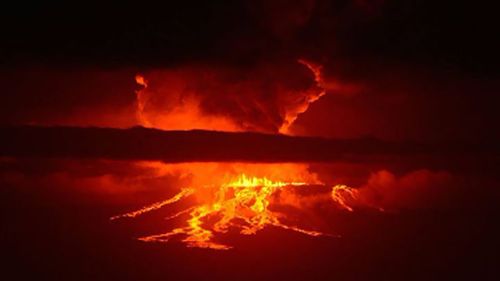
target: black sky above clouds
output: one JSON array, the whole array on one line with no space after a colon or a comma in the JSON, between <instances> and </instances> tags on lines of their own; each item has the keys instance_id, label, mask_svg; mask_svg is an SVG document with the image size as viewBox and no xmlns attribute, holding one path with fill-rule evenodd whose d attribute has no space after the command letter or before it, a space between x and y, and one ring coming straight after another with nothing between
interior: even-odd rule
<instances>
[{"instance_id":1,"label":"black sky above clouds","mask_svg":"<svg viewBox=\"0 0 500 281\"><path fill-rule=\"evenodd\" d=\"M487 1L467 2L463 1L392 1L301 0L291 4L286 1L172 1L160 7L151 3L41 3L7 6L2 10L2 61L12 63L38 61L83 64L139 66L164 66L185 61L216 59L231 63L243 63L274 56L299 54L305 56L311 55L318 59L322 57L360 60L401 61L411 64L421 64L479 74L496 74L498 38L495 33L498 22L495 10Z\"/></svg>"}]
</instances>

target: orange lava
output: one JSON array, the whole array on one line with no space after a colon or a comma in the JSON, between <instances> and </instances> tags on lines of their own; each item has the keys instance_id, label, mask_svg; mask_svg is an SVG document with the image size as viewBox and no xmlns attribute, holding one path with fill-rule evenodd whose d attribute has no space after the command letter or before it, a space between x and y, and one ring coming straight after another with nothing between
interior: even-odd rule
<instances>
[{"instance_id":1,"label":"orange lava","mask_svg":"<svg viewBox=\"0 0 500 281\"><path fill-rule=\"evenodd\" d=\"M206 185L193 188L185 188L171 198L145 207L139 210L112 217L112 220L125 217L133 218L161 208L167 205L172 204L189 196L195 196L197 203L193 206L167 217L167 219L186 215L185 225L173 229L164 233L146 236L138 239L145 242L166 242L175 237L182 237L182 242L191 247L206 248L220 250L227 250L232 246L214 241L216 234L225 233L231 230L235 230L244 235L253 235L264 228L270 226L297 232L311 236L321 236L330 234L315 230L305 229L295 225L291 225L283 222L287 217L286 213L274 211L269 208L271 204L275 203L275 196L277 192L292 188L308 188L311 184L322 185L311 177L309 182L295 181L274 181L264 177L248 176L244 173L231 176L227 175L220 177L227 180L217 185ZM351 192L347 186L336 187L331 191L335 203L342 208L353 211L341 198L344 192ZM276 170L276 165L266 167L267 169ZM254 164L254 167L267 166ZM288 167L297 168L293 165ZM340 193L334 196L336 192Z\"/></svg>"},{"instance_id":2,"label":"orange lava","mask_svg":"<svg viewBox=\"0 0 500 281\"><path fill-rule=\"evenodd\" d=\"M338 204L345 209L351 212L353 211L353 209L347 202L347 200L352 199L356 199L358 195L358 190L354 189L351 188L345 185L337 185L332 188L331 194L332 200Z\"/></svg>"}]
</instances>

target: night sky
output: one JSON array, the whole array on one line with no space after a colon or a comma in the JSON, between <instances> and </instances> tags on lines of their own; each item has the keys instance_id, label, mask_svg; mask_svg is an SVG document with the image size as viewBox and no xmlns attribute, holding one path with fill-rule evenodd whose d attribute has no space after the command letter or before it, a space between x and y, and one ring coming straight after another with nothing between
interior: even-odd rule
<instances>
[{"instance_id":1,"label":"night sky","mask_svg":"<svg viewBox=\"0 0 500 281\"><path fill-rule=\"evenodd\" d=\"M2 98L0 105L0 131L5 134L0 142L0 174L2 270L8 280L196 280L498 280L499 257L498 224L500 195L498 110L500 87L500 46L498 9L488 1L375 0L223 1L195 1L187 0L154 5L150 3L18 3L4 6L0 12L0 78ZM341 236L313 238L268 227L253 237L223 234L236 248L222 252L184 247L181 243L151 244L134 240L145 233L156 232L174 223L162 220L172 208L136 221L109 222L109 217L170 197L186 182L179 174L159 175L143 161L222 161L303 162L322 182L347 184L368 194L365 204L352 213L315 204L303 221ZM231 131L235 134L184 131L178 139L155 130L132 128L140 125L161 130L186 130ZM137 97L141 92L148 95L143 112L149 123L140 122ZM266 134L280 134L292 111L296 118L285 133L291 136L286 140ZM304 61L321 69L321 82L317 78ZM147 87L136 84L136 74L145 76ZM167 157L155 157L155 146ZM385 208L384 212L370 208L376 205Z\"/></svg>"}]
</instances>

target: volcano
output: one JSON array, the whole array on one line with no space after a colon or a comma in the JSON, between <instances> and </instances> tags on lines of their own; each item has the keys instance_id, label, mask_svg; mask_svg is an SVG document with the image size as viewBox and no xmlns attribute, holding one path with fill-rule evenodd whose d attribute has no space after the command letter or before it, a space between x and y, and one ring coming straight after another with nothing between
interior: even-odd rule
<instances>
[{"instance_id":1,"label":"volcano","mask_svg":"<svg viewBox=\"0 0 500 281\"><path fill-rule=\"evenodd\" d=\"M498 280L498 235L500 161L497 101L500 85L496 8L486 1L459 3L455 1L329 0L185 1L164 3L162 7L152 3L15 3L1 10L0 73L2 100L0 104L0 172L2 275L6 280L405 280Z\"/></svg>"}]
</instances>

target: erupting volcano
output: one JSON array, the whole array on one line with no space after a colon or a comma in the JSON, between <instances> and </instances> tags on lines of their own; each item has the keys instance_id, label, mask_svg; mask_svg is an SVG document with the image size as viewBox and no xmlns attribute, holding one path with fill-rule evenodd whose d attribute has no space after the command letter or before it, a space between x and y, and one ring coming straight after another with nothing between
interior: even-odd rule
<instances>
[{"instance_id":1,"label":"erupting volcano","mask_svg":"<svg viewBox=\"0 0 500 281\"><path fill-rule=\"evenodd\" d=\"M499 12L489 1L413 0L285 0L185 1L140 2L10 1L0 9L0 93L0 183L2 274L4 280L176 280L258 281L333 280L498 280L498 247L500 207L500 142L498 99L500 91Z\"/></svg>"},{"instance_id":2,"label":"erupting volcano","mask_svg":"<svg viewBox=\"0 0 500 281\"><path fill-rule=\"evenodd\" d=\"M206 184L182 188L174 197L145 207L139 210L112 217L112 220L125 217L133 218L177 202L189 196L196 196L195 205L171 215L167 219L183 216L187 216L185 224L165 233L142 237L138 239L147 242L165 242L176 236L183 236L182 240L187 246L222 250L231 248L231 246L214 241L216 233L227 233L231 229L238 229L241 234L248 235L255 234L264 227L273 226L305 234L310 236L331 235L320 231L305 229L289 223L290 219L285 211L273 211L273 205L288 204L287 196L293 195L295 187L306 188L313 186L327 186L306 170L308 165L292 164L254 164L252 169L246 168L253 165L237 164L227 164L220 174L216 174ZM159 89L163 88L157 86L157 90L150 91L147 79L142 75L138 75L134 78L141 89L136 91L136 114L139 124L148 127L170 128L169 125L175 123L183 129L191 129L198 128L228 131L238 131L245 130L245 126L237 126L237 117L233 116L235 121L219 115L203 114L196 93L190 92L189 88L175 88L181 98L179 108L174 108L158 117L159 112L148 112L148 103L155 99L155 95L165 95ZM280 101L287 103L279 105L282 110L281 125L275 126L275 132L287 133L297 118L308 109L309 105L326 94L322 86L321 66L302 59L297 62L311 72L314 85L300 91L282 94ZM344 185L336 185L331 190L331 197L324 195L323 200L330 200L342 208L352 211L344 199L344 194L353 195L354 191ZM262 175L258 176L251 172L258 166ZM266 132L265 126L258 127L252 127ZM155 116L155 121L150 121L147 116ZM234 166L238 166L239 173L234 173ZM190 164L186 164L185 169L189 169ZM167 80L172 79L167 73ZM179 120L190 121L183 123ZM228 85L236 89L239 87Z\"/></svg>"}]
</instances>

